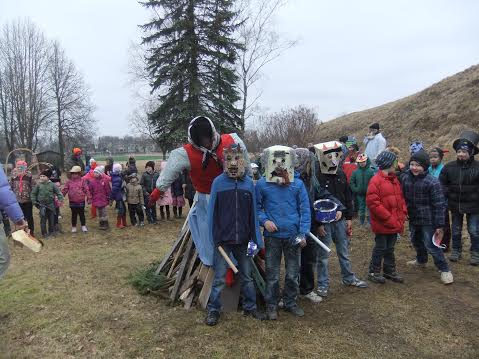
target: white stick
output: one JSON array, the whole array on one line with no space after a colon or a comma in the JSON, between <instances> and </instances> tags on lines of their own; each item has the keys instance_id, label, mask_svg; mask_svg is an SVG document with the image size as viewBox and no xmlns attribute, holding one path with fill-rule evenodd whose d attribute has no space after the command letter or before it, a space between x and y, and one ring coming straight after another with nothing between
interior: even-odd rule
<instances>
[{"instance_id":1,"label":"white stick","mask_svg":"<svg viewBox=\"0 0 479 359\"><path fill-rule=\"evenodd\" d=\"M218 249L220 253L223 257L229 266L233 271L236 275L239 272L237 268L233 263L229 257L221 246L218 246Z\"/></svg>"},{"instance_id":2,"label":"white stick","mask_svg":"<svg viewBox=\"0 0 479 359\"><path fill-rule=\"evenodd\" d=\"M310 232L306 233L320 246L328 253L332 252L331 251L330 248L329 248L321 241L314 235Z\"/></svg>"}]
</instances>

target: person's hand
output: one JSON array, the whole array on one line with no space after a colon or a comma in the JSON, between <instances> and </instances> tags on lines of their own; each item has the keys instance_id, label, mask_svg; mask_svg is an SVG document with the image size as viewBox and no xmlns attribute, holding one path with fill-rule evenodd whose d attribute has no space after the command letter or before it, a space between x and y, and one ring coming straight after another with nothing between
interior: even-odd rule
<instances>
[{"instance_id":1,"label":"person's hand","mask_svg":"<svg viewBox=\"0 0 479 359\"><path fill-rule=\"evenodd\" d=\"M274 222L268 220L264 223L264 227L268 232L272 233L277 231L278 229Z\"/></svg>"},{"instance_id":2,"label":"person's hand","mask_svg":"<svg viewBox=\"0 0 479 359\"><path fill-rule=\"evenodd\" d=\"M348 227L346 227L348 235L350 233L352 233L352 220L346 220L346 225Z\"/></svg>"},{"instance_id":3,"label":"person's hand","mask_svg":"<svg viewBox=\"0 0 479 359\"><path fill-rule=\"evenodd\" d=\"M303 248L307 245L307 242L305 238L303 238L299 243L300 247Z\"/></svg>"},{"instance_id":4,"label":"person's hand","mask_svg":"<svg viewBox=\"0 0 479 359\"><path fill-rule=\"evenodd\" d=\"M444 230L441 228L437 228L434 233L435 237L439 243L441 243L443 239L444 234Z\"/></svg>"},{"instance_id":5,"label":"person's hand","mask_svg":"<svg viewBox=\"0 0 479 359\"><path fill-rule=\"evenodd\" d=\"M342 212L341 211L337 211L336 214L335 221L339 221L340 220L342 216Z\"/></svg>"},{"instance_id":6,"label":"person's hand","mask_svg":"<svg viewBox=\"0 0 479 359\"><path fill-rule=\"evenodd\" d=\"M327 233L325 229L325 226L324 225L320 225L318 228L318 233L320 237L324 237L328 234Z\"/></svg>"},{"instance_id":7,"label":"person's hand","mask_svg":"<svg viewBox=\"0 0 479 359\"><path fill-rule=\"evenodd\" d=\"M29 233L28 224L24 219L21 219L21 220L15 223L15 231L18 230L23 230L28 233Z\"/></svg>"}]
</instances>

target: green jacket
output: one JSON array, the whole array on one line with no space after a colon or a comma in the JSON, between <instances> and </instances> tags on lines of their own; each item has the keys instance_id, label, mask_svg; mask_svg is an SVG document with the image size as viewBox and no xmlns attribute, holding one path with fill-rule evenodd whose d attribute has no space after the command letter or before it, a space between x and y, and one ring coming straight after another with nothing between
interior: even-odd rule
<instances>
[{"instance_id":1,"label":"green jacket","mask_svg":"<svg viewBox=\"0 0 479 359\"><path fill-rule=\"evenodd\" d=\"M374 175L374 171L370 167L370 160L368 159L365 167L363 168L358 165L358 169L355 170L352 175L350 181L350 186L352 191L357 194L362 195L366 195L369 182Z\"/></svg>"},{"instance_id":2,"label":"green jacket","mask_svg":"<svg viewBox=\"0 0 479 359\"><path fill-rule=\"evenodd\" d=\"M61 202L64 199L58 187L53 183L53 182L49 181L45 183L39 182L34 188L31 194L33 204L40 204L44 205L53 211L55 208L54 199L55 195Z\"/></svg>"}]
</instances>

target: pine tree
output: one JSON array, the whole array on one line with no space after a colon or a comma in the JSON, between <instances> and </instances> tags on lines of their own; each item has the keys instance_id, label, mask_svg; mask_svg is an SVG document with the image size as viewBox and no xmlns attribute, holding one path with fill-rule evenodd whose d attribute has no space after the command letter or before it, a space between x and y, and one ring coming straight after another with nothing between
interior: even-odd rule
<instances>
[{"instance_id":1,"label":"pine tree","mask_svg":"<svg viewBox=\"0 0 479 359\"><path fill-rule=\"evenodd\" d=\"M234 49L240 46L231 38L235 27L234 21L235 13L231 10L233 2L225 0L151 0L142 4L146 7L155 9L158 17L141 27L149 34L143 38L143 43L149 46L147 61L151 80L152 92L158 93L160 105L149 117L159 136L161 149L169 149L177 143L185 139L189 120L197 115L205 115L210 117L222 131L240 131L244 128L235 105L239 98L236 83L238 79L232 67L236 58Z\"/></svg>"}]
</instances>

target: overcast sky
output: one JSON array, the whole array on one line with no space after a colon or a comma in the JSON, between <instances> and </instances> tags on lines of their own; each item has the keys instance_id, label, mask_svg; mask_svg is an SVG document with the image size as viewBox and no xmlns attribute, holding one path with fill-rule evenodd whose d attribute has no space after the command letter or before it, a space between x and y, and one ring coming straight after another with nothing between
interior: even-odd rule
<instances>
[{"instance_id":1,"label":"overcast sky","mask_svg":"<svg viewBox=\"0 0 479 359\"><path fill-rule=\"evenodd\" d=\"M287 107L303 104L314 108L322 120L332 119L342 114L369 108L412 94L448 76L479 63L479 1L473 0L399 0L395 1L373 0L292 0L277 13L276 28L284 38L298 40L298 44L268 66L259 85L264 92L259 104L268 111L275 111ZM134 0L0 0L0 24L19 17L29 17L42 29L47 37L59 40L84 75L93 92L93 101L97 107L96 116L101 135L123 135L129 133L128 117L137 103L128 84L127 66L128 62L128 49L132 41L137 41L141 34L137 25L148 21L149 13Z\"/></svg>"}]
</instances>

